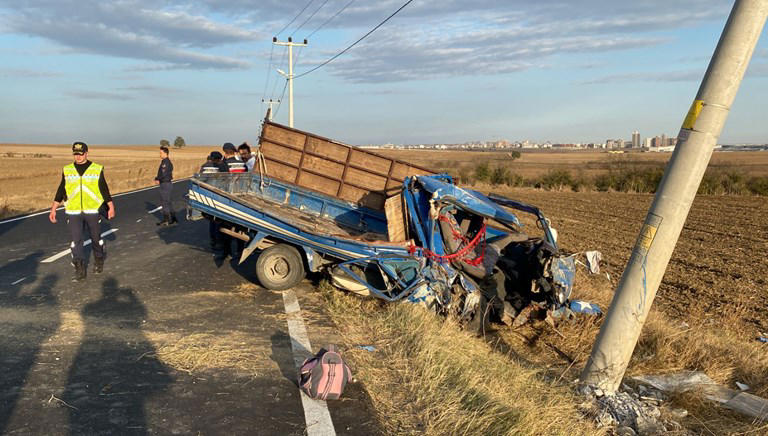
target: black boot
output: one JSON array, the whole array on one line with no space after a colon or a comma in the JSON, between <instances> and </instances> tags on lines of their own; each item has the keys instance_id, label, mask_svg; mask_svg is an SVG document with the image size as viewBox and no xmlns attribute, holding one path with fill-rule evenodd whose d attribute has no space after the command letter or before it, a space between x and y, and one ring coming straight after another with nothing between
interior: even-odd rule
<instances>
[{"instance_id":1,"label":"black boot","mask_svg":"<svg viewBox=\"0 0 768 436\"><path fill-rule=\"evenodd\" d=\"M170 218L169 214L165 214L164 212L163 219L159 222L155 224L158 226L165 226L170 225Z\"/></svg>"},{"instance_id":2,"label":"black boot","mask_svg":"<svg viewBox=\"0 0 768 436\"><path fill-rule=\"evenodd\" d=\"M101 274L103 271L104 261L104 257L95 257L94 260L93 273L96 274Z\"/></svg>"},{"instance_id":3,"label":"black boot","mask_svg":"<svg viewBox=\"0 0 768 436\"><path fill-rule=\"evenodd\" d=\"M172 212L171 211L170 216L169 225L173 225L178 223L178 221L174 213Z\"/></svg>"},{"instance_id":4,"label":"black boot","mask_svg":"<svg viewBox=\"0 0 768 436\"><path fill-rule=\"evenodd\" d=\"M75 269L75 273L72 281L77 282L82 281L86 279L87 272L85 262L84 260L76 260L73 262Z\"/></svg>"}]
</instances>

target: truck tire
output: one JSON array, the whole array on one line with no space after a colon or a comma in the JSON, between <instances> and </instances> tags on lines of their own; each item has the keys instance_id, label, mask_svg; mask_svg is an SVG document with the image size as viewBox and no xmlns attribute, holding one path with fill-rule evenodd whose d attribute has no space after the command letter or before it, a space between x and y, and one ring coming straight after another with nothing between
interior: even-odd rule
<instances>
[{"instance_id":1,"label":"truck tire","mask_svg":"<svg viewBox=\"0 0 768 436\"><path fill-rule=\"evenodd\" d=\"M305 270L302 258L298 250L293 246L286 244L278 244L265 249L258 257L256 263L256 274L261 285L270 290L286 290L298 284L305 276Z\"/></svg>"}]
</instances>

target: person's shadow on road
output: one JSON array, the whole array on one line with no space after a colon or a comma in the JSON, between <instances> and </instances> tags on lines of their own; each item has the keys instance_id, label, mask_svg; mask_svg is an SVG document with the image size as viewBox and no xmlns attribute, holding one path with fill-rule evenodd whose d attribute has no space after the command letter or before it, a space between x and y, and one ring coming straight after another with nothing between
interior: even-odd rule
<instances>
[{"instance_id":1,"label":"person's shadow on road","mask_svg":"<svg viewBox=\"0 0 768 436\"><path fill-rule=\"evenodd\" d=\"M145 404L149 396L166 389L173 381L166 366L158 360L154 346L145 336L141 327L148 311L130 288L121 288L113 277L103 283L101 299L86 305L82 311L85 328L82 342L69 373L68 383L62 399L70 405L70 434L146 434L150 432L145 414Z\"/></svg>"},{"instance_id":2,"label":"person's shadow on road","mask_svg":"<svg viewBox=\"0 0 768 436\"><path fill-rule=\"evenodd\" d=\"M49 274L44 276L31 292L22 292L23 281L14 285L0 287L0 347L0 434L4 433L8 425L27 378L36 362L43 343L55 333L60 324L58 301L53 292L58 280L58 275ZM0 278L5 281L17 276L27 277L27 281L35 281L38 261L43 253L37 252L0 268Z\"/></svg>"}]
</instances>

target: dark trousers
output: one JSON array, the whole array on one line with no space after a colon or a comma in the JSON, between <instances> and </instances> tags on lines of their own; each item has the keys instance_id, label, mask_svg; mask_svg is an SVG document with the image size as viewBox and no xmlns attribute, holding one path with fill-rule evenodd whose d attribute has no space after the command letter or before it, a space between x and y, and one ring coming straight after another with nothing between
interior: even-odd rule
<instances>
[{"instance_id":1,"label":"dark trousers","mask_svg":"<svg viewBox=\"0 0 768 436\"><path fill-rule=\"evenodd\" d=\"M71 248L72 256L73 260L86 260L83 247L84 241L84 226L87 225L90 236L93 253L95 258L104 258L105 254L105 246L100 234L100 217L99 213L91 214L82 213L78 214L67 215L67 223L72 237Z\"/></svg>"},{"instance_id":2,"label":"dark trousers","mask_svg":"<svg viewBox=\"0 0 768 436\"><path fill-rule=\"evenodd\" d=\"M162 182L159 184L159 188L161 199L161 205L163 210L163 214L167 216L173 214L172 210L171 197L173 185L172 182Z\"/></svg>"}]
</instances>

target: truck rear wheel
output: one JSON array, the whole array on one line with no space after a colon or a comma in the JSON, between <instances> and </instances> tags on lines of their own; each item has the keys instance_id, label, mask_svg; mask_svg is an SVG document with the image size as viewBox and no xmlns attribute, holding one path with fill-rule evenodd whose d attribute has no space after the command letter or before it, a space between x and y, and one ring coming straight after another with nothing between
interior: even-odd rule
<instances>
[{"instance_id":1,"label":"truck rear wheel","mask_svg":"<svg viewBox=\"0 0 768 436\"><path fill-rule=\"evenodd\" d=\"M271 290L286 290L298 284L305 276L305 270L302 258L299 252L295 247L285 244L277 244L266 249L258 256L256 264L256 274L262 286Z\"/></svg>"}]
</instances>

